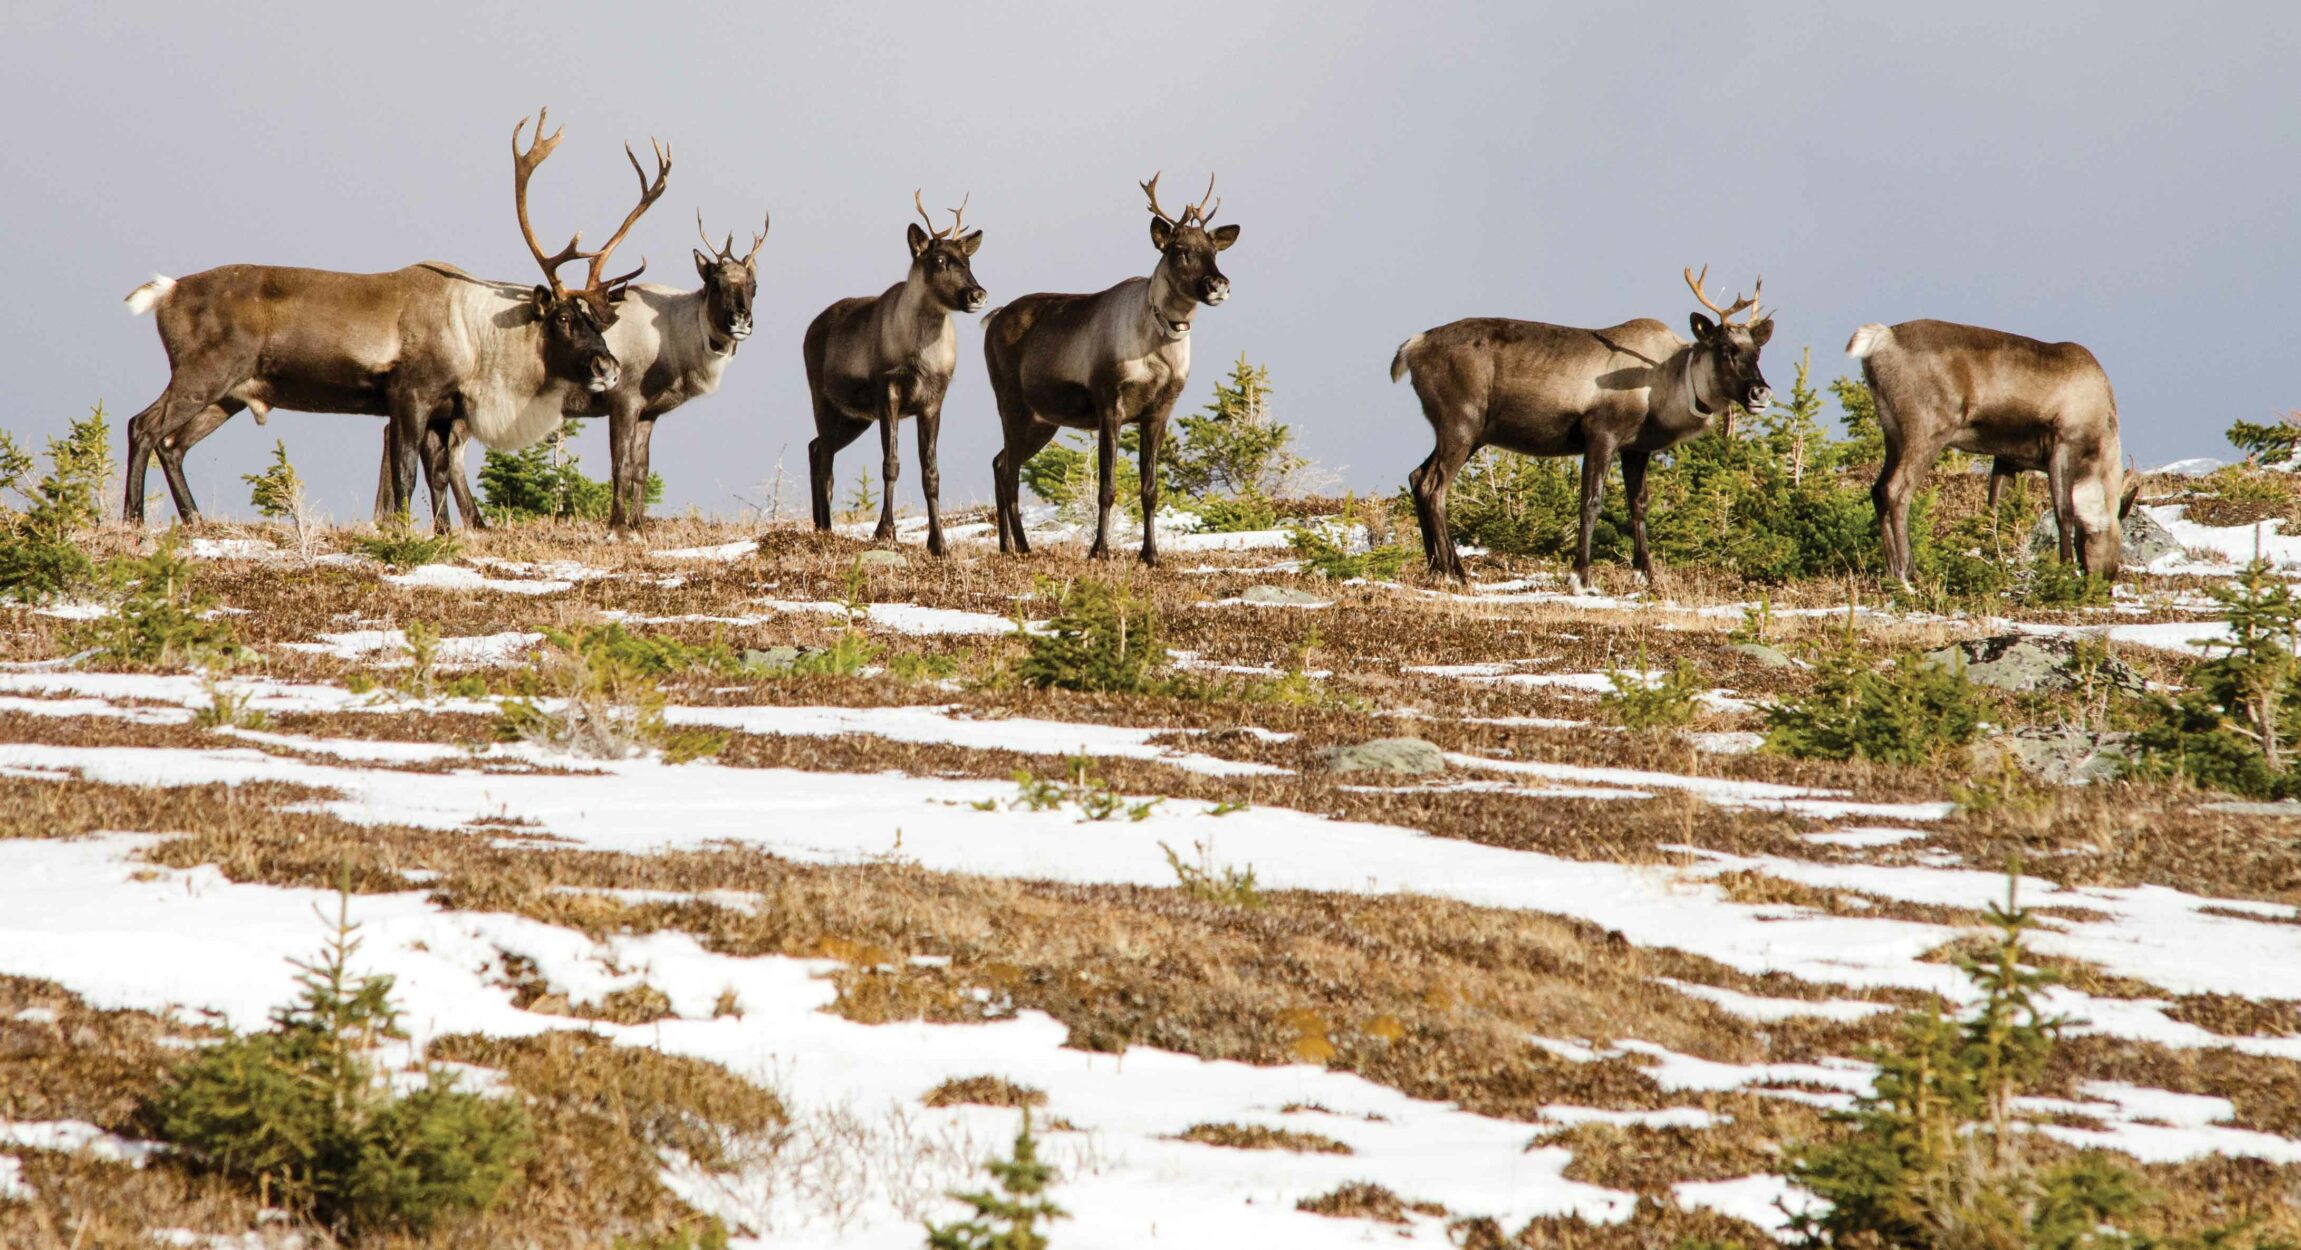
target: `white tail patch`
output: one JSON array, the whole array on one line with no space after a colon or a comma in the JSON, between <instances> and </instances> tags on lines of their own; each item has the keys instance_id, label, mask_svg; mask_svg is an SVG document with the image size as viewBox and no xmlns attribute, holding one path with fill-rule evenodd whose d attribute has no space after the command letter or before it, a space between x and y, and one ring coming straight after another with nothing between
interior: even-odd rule
<instances>
[{"instance_id":1,"label":"white tail patch","mask_svg":"<svg viewBox=\"0 0 2301 1250\"><path fill-rule=\"evenodd\" d=\"M156 306L165 301L177 285L176 280L165 275L156 274L152 280L137 287L126 296L124 301L130 315L141 315L152 311Z\"/></svg>"},{"instance_id":2,"label":"white tail patch","mask_svg":"<svg viewBox=\"0 0 2301 1250\"><path fill-rule=\"evenodd\" d=\"M1390 371L1391 379L1394 383L1403 379L1410 367L1407 358L1408 353L1423 341L1425 334L1417 333L1402 343L1394 355Z\"/></svg>"},{"instance_id":3,"label":"white tail patch","mask_svg":"<svg viewBox=\"0 0 2301 1250\"><path fill-rule=\"evenodd\" d=\"M1848 356L1857 359L1865 359L1892 341L1892 335L1889 327L1881 324L1872 323L1859 326L1849 341L1846 349Z\"/></svg>"}]
</instances>

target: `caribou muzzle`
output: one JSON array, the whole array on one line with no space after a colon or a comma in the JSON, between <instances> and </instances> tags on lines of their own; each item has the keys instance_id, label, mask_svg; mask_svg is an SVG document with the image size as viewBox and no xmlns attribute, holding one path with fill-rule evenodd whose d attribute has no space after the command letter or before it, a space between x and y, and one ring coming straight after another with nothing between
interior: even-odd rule
<instances>
[{"instance_id":1,"label":"caribou muzzle","mask_svg":"<svg viewBox=\"0 0 2301 1250\"><path fill-rule=\"evenodd\" d=\"M1741 406L1750 413L1760 413L1771 407L1773 400L1773 393L1769 385L1761 377L1753 380L1746 389L1741 401Z\"/></svg>"},{"instance_id":2,"label":"caribou muzzle","mask_svg":"<svg viewBox=\"0 0 2301 1250\"><path fill-rule=\"evenodd\" d=\"M620 365L611 354L603 353L592 358L589 367L589 378L586 384L588 390L593 393L603 393L613 390L619 385L621 378Z\"/></svg>"},{"instance_id":3,"label":"caribou muzzle","mask_svg":"<svg viewBox=\"0 0 2301 1250\"><path fill-rule=\"evenodd\" d=\"M1209 279L1203 284L1200 296L1201 301L1209 306L1216 306L1228 299L1230 292L1230 283L1228 279L1219 275Z\"/></svg>"}]
</instances>

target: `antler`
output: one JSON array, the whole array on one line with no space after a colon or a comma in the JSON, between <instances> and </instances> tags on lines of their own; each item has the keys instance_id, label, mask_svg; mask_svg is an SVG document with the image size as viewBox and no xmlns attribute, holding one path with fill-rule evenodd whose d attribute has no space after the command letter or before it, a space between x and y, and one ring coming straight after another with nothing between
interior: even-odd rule
<instances>
[{"instance_id":1,"label":"antler","mask_svg":"<svg viewBox=\"0 0 2301 1250\"><path fill-rule=\"evenodd\" d=\"M952 226L942 229L937 229L928 211L924 208L920 189L914 189L914 203L932 239L939 240L955 236L961 229L963 222L963 213L967 203L971 201L971 190L958 208L945 210L952 213L954 220Z\"/></svg>"},{"instance_id":2,"label":"antler","mask_svg":"<svg viewBox=\"0 0 2301 1250\"><path fill-rule=\"evenodd\" d=\"M1214 212L1219 210L1220 199L1213 199L1214 208L1207 208L1208 200L1213 198L1213 192L1215 184L1215 175L1211 173L1206 193L1197 204L1186 208L1184 212L1185 220L1195 215L1202 226L1210 222Z\"/></svg>"},{"instance_id":3,"label":"antler","mask_svg":"<svg viewBox=\"0 0 2301 1250\"><path fill-rule=\"evenodd\" d=\"M515 211L525 242L546 276L554 296L563 298L567 293L558 275L558 269L566 263L590 255L579 250L580 232L576 233L559 253L547 256L538 241L529 219L527 200L528 185L534 170L550 156L560 142L564 127L544 135L549 111L540 109L536 119L535 141L525 151L521 152L520 137L529 121L525 117L515 126L512 148L515 160Z\"/></svg>"},{"instance_id":4,"label":"antler","mask_svg":"<svg viewBox=\"0 0 2301 1250\"><path fill-rule=\"evenodd\" d=\"M1683 269L1685 280L1697 300L1707 309L1718 316L1721 325L1728 323L1736 313L1751 310L1744 324L1757 320L1758 295L1762 293L1762 276L1758 279L1751 296L1743 297L1738 294L1732 304L1722 310L1704 292L1703 283L1707 275L1707 265L1698 277L1689 266Z\"/></svg>"},{"instance_id":5,"label":"antler","mask_svg":"<svg viewBox=\"0 0 2301 1250\"><path fill-rule=\"evenodd\" d=\"M718 260L727 261L738 259L733 252L734 234L730 231L723 244L714 244L708 236L700 210L697 211L697 222L699 234L705 247L712 250ZM754 235L754 240L750 251L739 259L747 265L754 259L762 246L771 227L771 212L763 220L762 230Z\"/></svg>"},{"instance_id":6,"label":"antler","mask_svg":"<svg viewBox=\"0 0 2301 1250\"><path fill-rule=\"evenodd\" d=\"M1157 218L1171 227L1179 227L1180 223L1161 208L1156 197L1156 189L1161 173L1155 173L1150 180L1138 184L1148 197L1148 208ZM1189 210L1185 210L1186 217Z\"/></svg>"},{"instance_id":7,"label":"antler","mask_svg":"<svg viewBox=\"0 0 2301 1250\"><path fill-rule=\"evenodd\" d=\"M650 138L659 170L651 183L628 143L625 145L627 157L639 180L641 197L613 235L592 257L586 289L596 294L604 295L612 288L629 282L643 273L646 266L644 257L639 269L602 283L602 274L609 258L637 221L664 193L672 163L670 148Z\"/></svg>"}]
</instances>

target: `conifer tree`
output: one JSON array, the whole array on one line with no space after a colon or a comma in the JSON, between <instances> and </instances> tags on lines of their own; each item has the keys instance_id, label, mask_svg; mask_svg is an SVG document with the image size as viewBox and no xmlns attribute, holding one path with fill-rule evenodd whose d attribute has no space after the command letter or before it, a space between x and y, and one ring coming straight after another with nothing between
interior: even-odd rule
<instances>
[{"instance_id":1,"label":"conifer tree","mask_svg":"<svg viewBox=\"0 0 2301 1250\"><path fill-rule=\"evenodd\" d=\"M1057 1169L1037 1158L1037 1142L1032 1133L1029 1107L1024 1107L1022 1123L1009 1158L989 1160L984 1166L997 1182L997 1188L950 1195L974 1209L972 1218L943 1225L928 1224L926 1246L931 1250L1045 1250L1051 1242L1040 1225L1068 1217L1066 1212L1047 1197L1047 1191L1058 1177Z\"/></svg>"}]
</instances>

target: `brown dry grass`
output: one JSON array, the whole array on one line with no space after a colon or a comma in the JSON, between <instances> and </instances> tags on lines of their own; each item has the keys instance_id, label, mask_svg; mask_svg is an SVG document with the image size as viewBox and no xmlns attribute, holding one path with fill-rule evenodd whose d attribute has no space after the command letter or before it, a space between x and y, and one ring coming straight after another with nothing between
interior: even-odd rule
<instances>
[{"instance_id":1,"label":"brown dry grass","mask_svg":"<svg viewBox=\"0 0 2301 1250\"><path fill-rule=\"evenodd\" d=\"M1177 1140L1225 1148L1252 1150L1276 1150L1289 1152L1346 1155L1354 1153L1348 1144L1317 1133L1223 1122L1195 1124L1176 1136Z\"/></svg>"}]
</instances>

